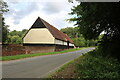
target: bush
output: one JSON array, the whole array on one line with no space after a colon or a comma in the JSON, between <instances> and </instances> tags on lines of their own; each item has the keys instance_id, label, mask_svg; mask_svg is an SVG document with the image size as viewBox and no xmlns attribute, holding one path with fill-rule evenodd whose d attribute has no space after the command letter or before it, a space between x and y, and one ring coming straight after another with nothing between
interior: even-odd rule
<instances>
[{"instance_id":1,"label":"bush","mask_svg":"<svg viewBox=\"0 0 120 80\"><path fill-rule=\"evenodd\" d=\"M83 59L79 61L81 62L77 63L76 64L76 69L75 73L76 72L78 73L78 77L83 78L120 78L120 64L117 59L108 57L104 57L99 55L95 55L97 54L97 51L93 51L91 52L87 53L89 54L85 54Z\"/></svg>"}]
</instances>

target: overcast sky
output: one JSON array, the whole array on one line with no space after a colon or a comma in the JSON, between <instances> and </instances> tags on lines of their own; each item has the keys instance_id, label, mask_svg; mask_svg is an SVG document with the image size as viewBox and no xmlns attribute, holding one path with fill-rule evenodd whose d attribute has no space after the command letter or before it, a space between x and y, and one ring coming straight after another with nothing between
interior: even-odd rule
<instances>
[{"instance_id":1,"label":"overcast sky","mask_svg":"<svg viewBox=\"0 0 120 80\"><path fill-rule=\"evenodd\" d=\"M74 17L67 14L71 12L72 5L73 6L74 6L78 4L77 2L71 3L68 2L68 0L5 0L7 3L9 7L8 7L10 11L4 14L6 15L4 15L6 24L7 25L11 26L9 28L12 32L12 30L16 30L29 29L33 23L34 23L38 16L40 17L55 27L59 29L67 27L74 27L73 23L66 22L65 20L70 18L72 17Z\"/></svg>"}]
</instances>

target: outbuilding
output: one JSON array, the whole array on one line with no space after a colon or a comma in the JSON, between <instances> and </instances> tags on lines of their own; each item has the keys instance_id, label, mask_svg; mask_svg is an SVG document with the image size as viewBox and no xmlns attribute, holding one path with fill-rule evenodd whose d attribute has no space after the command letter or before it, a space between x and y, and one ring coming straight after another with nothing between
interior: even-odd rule
<instances>
[{"instance_id":1,"label":"outbuilding","mask_svg":"<svg viewBox=\"0 0 120 80\"><path fill-rule=\"evenodd\" d=\"M47 22L39 17L37 19L31 27L23 38L23 44L26 48L27 52L25 53L35 53L39 52L37 53L44 52L50 52L59 51L71 48L74 48L74 46L73 42L69 37L67 34L65 34L57 29Z\"/></svg>"}]
</instances>

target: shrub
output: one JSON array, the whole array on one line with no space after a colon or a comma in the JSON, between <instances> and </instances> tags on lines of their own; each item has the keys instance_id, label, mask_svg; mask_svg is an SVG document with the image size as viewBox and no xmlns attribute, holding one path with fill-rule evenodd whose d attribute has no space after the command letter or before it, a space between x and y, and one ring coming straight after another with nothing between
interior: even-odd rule
<instances>
[{"instance_id":1,"label":"shrub","mask_svg":"<svg viewBox=\"0 0 120 80\"><path fill-rule=\"evenodd\" d=\"M81 62L77 63L76 64L76 69L75 73L76 72L78 73L77 77L84 78L120 78L120 64L117 59L111 57L107 58L109 57L104 57L97 54L97 51L93 51L91 52L87 53L89 54L85 54L83 59L79 61Z\"/></svg>"}]
</instances>

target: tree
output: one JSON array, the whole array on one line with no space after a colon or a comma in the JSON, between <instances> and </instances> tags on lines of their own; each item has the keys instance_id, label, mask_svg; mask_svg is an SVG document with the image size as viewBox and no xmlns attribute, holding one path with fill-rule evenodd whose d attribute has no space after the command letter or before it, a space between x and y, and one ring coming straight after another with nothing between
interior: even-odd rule
<instances>
[{"instance_id":1,"label":"tree","mask_svg":"<svg viewBox=\"0 0 120 80\"><path fill-rule=\"evenodd\" d=\"M22 37L21 35L22 39L28 31L28 29L23 29L21 33L22 33Z\"/></svg>"},{"instance_id":2,"label":"tree","mask_svg":"<svg viewBox=\"0 0 120 80\"><path fill-rule=\"evenodd\" d=\"M4 2L1 0L0 3L0 19L2 23L0 26L0 31L2 34L0 37L0 43L2 40L2 43L5 43L8 37L7 36L8 30L9 32L8 25L5 25L4 20L3 13L8 11L8 7L6 2ZM2 38L2 39L1 40L1 38Z\"/></svg>"},{"instance_id":3,"label":"tree","mask_svg":"<svg viewBox=\"0 0 120 80\"><path fill-rule=\"evenodd\" d=\"M22 39L28 30L26 29L21 30L23 31L18 31L14 30L8 33L8 37L7 42L10 44L22 44Z\"/></svg>"},{"instance_id":4,"label":"tree","mask_svg":"<svg viewBox=\"0 0 120 80\"><path fill-rule=\"evenodd\" d=\"M9 11L7 3L1 0L0 1L0 14L4 14L2 13Z\"/></svg>"},{"instance_id":5,"label":"tree","mask_svg":"<svg viewBox=\"0 0 120 80\"><path fill-rule=\"evenodd\" d=\"M80 38L81 34L79 34L79 30L78 27L72 28L74 27L66 27L68 28L63 28L59 31L61 31L66 34L71 38L76 38L76 34L78 38L79 36Z\"/></svg>"},{"instance_id":6,"label":"tree","mask_svg":"<svg viewBox=\"0 0 120 80\"><path fill-rule=\"evenodd\" d=\"M62 28L61 31L66 34L72 39L74 44L75 44L76 47L82 47L91 46L95 46L95 45L97 41L93 40L85 40L85 39L82 35L81 33L80 35L79 29L80 31L79 27L73 27L75 28L71 27L66 27L68 28Z\"/></svg>"},{"instance_id":7,"label":"tree","mask_svg":"<svg viewBox=\"0 0 120 80\"><path fill-rule=\"evenodd\" d=\"M120 45L120 17L119 13L120 15L120 2L118 3L89 3L85 2L80 4L75 7L75 5L72 9L72 12L69 14L74 15L78 16L77 17L71 18L70 21L76 21L76 24L79 28L80 26L80 32L85 38L86 39L90 40L91 39L97 39L100 34L104 31L104 35L101 41L100 42L100 46L101 50L103 53L103 55L109 55L114 56L118 58L120 58L118 53L120 53L119 49Z\"/></svg>"},{"instance_id":8,"label":"tree","mask_svg":"<svg viewBox=\"0 0 120 80\"><path fill-rule=\"evenodd\" d=\"M8 25L4 25L2 29L2 43L6 43L8 39L8 35L9 29L8 28L9 26Z\"/></svg>"},{"instance_id":9,"label":"tree","mask_svg":"<svg viewBox=\"0 0 120 80\"><path fill-rule=\"evenodd\" d=\"M13 44L21 44L22 42L22 40L19 36L15 35L11 37L10 38L10 43Z\"/></svg>"}]
</instances>

